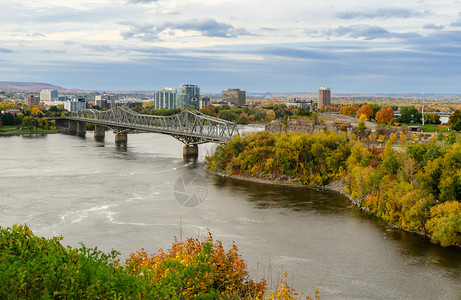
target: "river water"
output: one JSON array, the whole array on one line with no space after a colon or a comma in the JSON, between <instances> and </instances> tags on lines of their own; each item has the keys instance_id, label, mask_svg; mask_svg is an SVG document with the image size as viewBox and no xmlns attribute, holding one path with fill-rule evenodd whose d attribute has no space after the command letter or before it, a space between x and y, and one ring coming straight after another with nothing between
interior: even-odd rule
<instances>
[{"instance_id":1,"label":"river water","mask_svg":"<svg viewBox=\"0 0 461 300\"><path fill-rule=\"evenodd\" d=\"M252 277L265 276L273 285L284 270L289 272L289 282L298 290L310 295L317 287L323 299L461 299L461 251L457 248L443 248L432 244L425 238L394 229L363 213L346 198L338 193L268 185L221 178L204 172L204 156L212 151L215 144L200 145L200 156L197 162L185 162L182 157L182 144L169 136L148 133L128 135L128 147L116 148L113 134L108 132L105 141L99 143L93 139L91 131L84 138L63 134L30 137L18 136L0 138L0 226L10 226L16 223L29 225L35 234L48 237L63 235L65 245L78 246L80 241L86 245L107 251L113 248L119 250L123 259L130 253L143 248L150 252L168 248L175 236L205 236L208 230L226 246L235 241L247 263ZM185 206L179 195L188 195L194 191L194 184L200 188L199 206ZM181 191L181 183L191 178L203 179L201 184L192 182Z\"/></svg>"}]
</instances>

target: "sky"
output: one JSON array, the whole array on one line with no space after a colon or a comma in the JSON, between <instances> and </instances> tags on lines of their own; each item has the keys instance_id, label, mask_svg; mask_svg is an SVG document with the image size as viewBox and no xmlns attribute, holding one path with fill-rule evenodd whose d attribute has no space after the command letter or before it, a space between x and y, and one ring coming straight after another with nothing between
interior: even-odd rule
<instances>
[{"instance_id":1,"label":"sky","mask_svg":"<svg viewBox=\"0 0 461 300\"><path fill-rule=\"evenodd\" d=\"M386 0L327 0L323 1L303 0L193 0L189 1L165 0L0 0L0 81L21 81L51 83L67 88L106 90L156 90L188 83L200 86L202 92L218 92L230 88L239 88L248 92L314 92L320 87L330 87L333 93L436 93L461 94L461 0Z\"/></svg>"}]
</instances>

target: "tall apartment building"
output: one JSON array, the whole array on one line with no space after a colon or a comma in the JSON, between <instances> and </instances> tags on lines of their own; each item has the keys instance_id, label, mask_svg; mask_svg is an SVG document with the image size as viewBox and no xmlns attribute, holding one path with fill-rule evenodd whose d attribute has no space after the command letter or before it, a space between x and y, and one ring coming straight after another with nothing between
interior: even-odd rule
<instances>
[{"instance_id":1,"label":"tall apartment building","mask_svg":"<svg viewBox=\"0 0 461 300\"><path fill-rule=\"evenodd\" d=\"M42 90L40 94L40 101L44 102L51 101L57 101L59 100L58 91L56 90Z\"/></svg>"},{"instance_id":2,"label":"tall apartment building","mask_svg":"<svg viewBox=\"0 0 461 300\"><path fill-rule=\"evenodd\" d=\"M165 88L165 89L154 92L154 108L157 109L166 108L171 110L177 108L177 92L175 88Z\"/></svg>"},{"instance_id":3,"label":"tall apartment building","mask_svg":"<svg viewBox=\"0 0 461 300\"><path fill-rule=\"evenodd\" d=\"M199 109L200 89L198 86L189 84L183 84L178 88L177 97L177 102L178 108L185 109L189 108L191 105L195 107L195 109Z\"/></svg>"},{"instance_id":4,"label":"tall apartment building","mask_svg":"<svg viewBox=\"0 0 461 300\"><path fill-rule=\"evenodd\" d=\"M228 102L232 103L236 106L241 106L245 105L246 101L246 92L239 89L229 89L226 91L222 91L222 101L224 102Z\"/></svg>"},{"instance_id":5,"label":"tall apartment building","mask_svg":"<svg viewBox=\"0 0 461 300\"><path fill-rule=\"evenodd\" d=\"M326 106L330 106L331 104L331 93L329 88L327 87L321 87L318 91L318 108L320 109Z\"/></svg>"}]
</instances>

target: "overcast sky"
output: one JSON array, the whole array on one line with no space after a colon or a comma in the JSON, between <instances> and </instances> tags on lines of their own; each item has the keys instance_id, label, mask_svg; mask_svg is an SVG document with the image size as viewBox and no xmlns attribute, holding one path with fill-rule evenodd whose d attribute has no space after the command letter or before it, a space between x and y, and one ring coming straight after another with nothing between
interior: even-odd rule
<instances>
[{"instance_id":1,"label":"overcast sky","mask_svg":"<svg viewBox=\"0 0 461 300\"><path fill-rule=\"evenodd\" d=\"M455 0L378 0L284 0L195 0L189 1L165 0L0 0L0 80L45 82L69 88L108 90L154 90L188 83L200 85L202 92L217 92L229 88L240 88L249 92L315 92L320 86L329 86L333 92L364 93L423 93L461 93L461 0Z\"/></svg>"}]
</instances>

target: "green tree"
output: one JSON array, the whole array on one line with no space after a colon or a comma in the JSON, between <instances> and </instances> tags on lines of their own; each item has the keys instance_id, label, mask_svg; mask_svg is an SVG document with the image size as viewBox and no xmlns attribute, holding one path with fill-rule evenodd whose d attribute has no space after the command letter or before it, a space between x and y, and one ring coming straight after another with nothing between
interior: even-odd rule
<instances>
[{"instance_id":1,"label":"green tree","mask_svg":"<svg viewBox=\"0 0 461 300\"><path fill-rule=\"evenodd\" d=\"M450 115L448 124L452 130L461 131L461 109L459 109L455 111Z\"/></svg>"},{"instance_id":2,"label":"green tree","mask_svg":"<svg viewBox=\"0 0 461 300\"><path fill-rule=\"evenodd\" d=\"M441 124L440 116L438 114L434 113L424 113L424 119L426 124L437 124L435 125Z\"/></svg>"},{"instance_id":3,"label":"green tree","mask_svg":"<svg viewBox=\"0 0 461 300\"><path fill-rule=\"evenodd\" d=\"M421 123L422 118L422 114L413 106L409 106L407 107L401 107L400 112L401 116L398 118L399 122L404 123Z\"/></svg>"},{"instance_id":4,"label":"green tree","mask_svg":"<svg viewBox=\"0 0 461 300\"><path fill-rule=\"evenodd\" d=\"M34 117L30 117L30 116L28 117L24 117L22 121L21 126L23 128L27 128L31 131L35 128L36 130L38 126L38 122L36 118Z\"/></svg>"}]
</instances>

